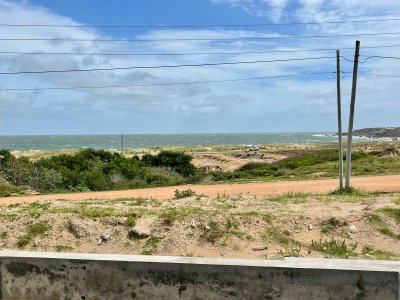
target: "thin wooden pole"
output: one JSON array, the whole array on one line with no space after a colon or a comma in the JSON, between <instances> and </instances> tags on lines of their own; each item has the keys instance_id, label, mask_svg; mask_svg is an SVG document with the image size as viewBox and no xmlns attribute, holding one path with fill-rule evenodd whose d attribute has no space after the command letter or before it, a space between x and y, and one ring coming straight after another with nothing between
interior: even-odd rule
<instances>
[{"instance_id":1,"label":"thin wooden pole","mask_svg":"<svg viewBox=\"0 0 400 300\"><path fill-rule=\"evenodd\" d=\"M343 161L342 140L342 130L341 109L341 79L340 58L340 50L336 50L337 62L337 70L336 74L337 80L337 93L338 123L338 142L339 162L339 188L343 190Z\"/></svg>"},{"instance_id":2,"label":"thin wooden pole","mask_svg":"<svg viewBox=\"0 0 400 300\"><path fill-rule=\"evenodd\" d=\"M349 124L348 131L348 141L347 145L346 164L346 174L345 187L348 188L350 187L351 161L352 141L352 135L354 120L355 103L358 69L359 56L360 48L360 41L356 41L356 42L353 73L352 88L350 108Z\"/></svg>"},{"instance_id":3,"label":"thin wooden pole","mask_svg":"<svg viewBox=\"0 0 400 300\"><path fill-rule=\"evenodd\" d=\"M124 152L124 136L122 133L121 138L121 154L125 153Z\"/></svg>"}]
</instances>

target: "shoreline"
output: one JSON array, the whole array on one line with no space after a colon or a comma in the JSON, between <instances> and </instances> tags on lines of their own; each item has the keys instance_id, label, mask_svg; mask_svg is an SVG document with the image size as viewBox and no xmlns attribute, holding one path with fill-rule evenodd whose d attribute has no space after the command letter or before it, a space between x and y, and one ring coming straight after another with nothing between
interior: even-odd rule
<instances>
[{"instance_id":1,"label":"shoreline","mask_svg":"<svg viewBox=\"0 0 400 300\"><path fill-rule=\"evenodd\" d=\"M186 148L215 147L219 146L224 147L248 147L254 145L266 147L272 147L286 145L305 145L309 147L314 145L337 144L338 140L334 133L318 132L312 132L310 133L247 133L243 134L239 133L231 134L153 134L119 135L80 135L70 136L66 135L52 136L0 136L0 149L8 149L12 151L36 151L73 150L90 148L117 151L122 148L129 149L154 149L175 147ZM373 143L392 142L393 138L372 138L364 136L354 136L353 143L360 143L364 142ZM345 135L342 140L346 141Z\"/></svg>"}]
</instances>

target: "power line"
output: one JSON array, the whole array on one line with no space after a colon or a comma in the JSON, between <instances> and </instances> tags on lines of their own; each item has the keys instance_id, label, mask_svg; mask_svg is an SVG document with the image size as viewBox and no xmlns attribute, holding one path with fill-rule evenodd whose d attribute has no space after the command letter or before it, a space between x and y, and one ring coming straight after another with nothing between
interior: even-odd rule
<instances>
[{"instance_id":1,"label":"power line","mask_svg":"<svg viewBox=\"0 0 400 300\"><path fill-rule=\"evenodd\" d=\"M267 63L282 62L295 61L318 60L335 58L335 56L326 56L324 57L318 57L300 58L284 59L266 60L248 61L226 62L211 63L193 64L168 65L150 66L136 66L124 67L102 68L81 69L59 70L53 70L31 71L5 72L0 72L0 75L6 75L29 74L59 73L80 72L105 71L123 70L138 69L152 69L169 68L192 67L214 66L225 65L235 65L246 64Z\"/></svg>"},{"instance_id":2,"label":"power line","mask_svg":"<svg viewBox=\"0 0 400 300\"><path fill-rule=\"evenodd\" d=\"M94 56L181 56L204 55L231 55L254 54L260 54L283 53L312 52L327 51L336 51L336 49L330 48L321 48L319 49L307 49L285 50L258 51L250 51L228 52L202 52L180 53L96 53L74 52L31 52L9 51L0 51L0 55L2 54L19 55L71 55ZM363 49L390 48L400 47L400 43L395 45L367 46L363 47ZM354 47L346 47L339 50L354 50Z\"/></svg>"},{"instance_id":3,"label":"power line","mask_svg":"<svg viewBox=\"0 0 400 300\"><path fill-rule=\"evenodd\" d=\"M373 56L368 56L363 60L365 61L358 61L361 63L365 63L370 59L380 58L383 59L391 59L400 60L400 57L388 56L381 56L375 55ZM341 56L343 59L349 62L353 62L355 61L346 58L342 56Z\"/></svg>"},{"instance_id":4,"label":"power line","mask_svg":"<svg viewBox=\"0 0 400 300\"><path fill-rule=\"evenodd\" d=\"M117 85L97 86L91 86L69 87L54 87L32 88L4 88L0 89L0 91L32 91L55 90L65 90L88 89L98 89L115 88L138 87L144 87L165 86L182 85L199 84L214 83L235 82L242 81L261 80L265 79L286 78L319 75L336 73L334 72L324 71L326 72L317 72L297 74L280 75L245 78L234 79L216 80L196 81L176 82L164 83L142 84Z\"/></svg>"},{"instance_id":5,"label":"power line","mask_svg":"<svg viewBox=\"0 0 400 300\"><path fill-rule=\"evenodd\" d=\"M381 19L375 19L353 20L333 21L311 22L299 22L277 23L267 23L245 24L213 24L191 25L188 24L184 25L134 25L130 24L126 25L78 25L56 24L0 24L0 27L48 27L71 28L196 28L219 27L249 27L272 26L280 26L303 25L309 25L332 24L361 23L376 22L400 21L400 18L385 18Z\"/></svg>"},{"instance_id":6,"label":"power line","mask_svg":"<svg viewBox=\"0 0 400 300\"><path fill-rule=\"evenodd\" d=\"M262 37L243 37L221 38L179 38L157 39L90 39L68 38L0 38L0 41L48 41L79 42L167 42L190 41L205 41L226 42L230 41L253 40L268 40L291 39L298 39L321 38L344 37L374 36L391 35L396 35L400 34L400 32L384 32L382 33L370 33L348 34L321 35L292 36L284 36Z\"/></svg>"},{"instance_id":7,"label":"power line","mask_svg":"<svg viewBox=\"0 0 400 300\"><path fill-rule=\"evenodd\" d=\"M395 78L400 78L400 75L381 74L369 73L360 73L360 72L357 74L367 76L384 77ZM352 72L341 72L347 74L352 74Z\"/></svg>"}]
</instances>

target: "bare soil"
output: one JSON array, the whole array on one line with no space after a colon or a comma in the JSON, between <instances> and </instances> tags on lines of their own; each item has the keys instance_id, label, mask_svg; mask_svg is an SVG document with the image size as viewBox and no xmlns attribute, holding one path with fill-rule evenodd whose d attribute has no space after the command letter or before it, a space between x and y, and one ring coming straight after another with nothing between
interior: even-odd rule
<instances>
[{"instance_id":1,"label":"bare soil","mask_svg":"<svg viewBox=\"0 0 400 300\"><path fill-rule=\"evenodd\" d=\"M0 198L0 205L6 205L25 202L46 201L50 201L59 199L75 201L94 200L110 200L120 198L143 198L164 200L173 198L175 190L180 190L191 189L199 195L204 195L210 197L215 197L219 195L228 195L247 194L257 196L262 196L281 195L290 192L313 193L325 193L333 191L338 188L338 180L334 179L320 179L316 180L288 181L264 182L240 183L205 185L192 185L174 186L129 190L76 193L64 194L18 196L14 197ZM400 175L385 176L355 177L351 178L351 185L356 188L369 192L400 192Z\"/></svg>"},{"instance_id":2,"label":"bare soil","mask_svg":"<svg viewBox=\"0 0 400 300\"><path fill-rule=\"evenodd\" d=\"M281 153L276 153L269 151L260 151L256 152L244 151L236 150L236 151L208 153L206 152L194 152L190 154L193 158L192 162L196 167L205 171L232 171L238 169L244 165L250 163L270 163L284 159L289 156Z\"/></svg>"},{"instance_id":3,"label":"bare soil","mask_svg":"<svg viewBox=\"0 0 400 300\"><path fill-rule=\"evenodd\" d=\"M323 257L336 257L316 250L312 247L312 242L329 241L345 242L351 258L376 259L395 259L400 258L399 223L380 209L387 207L400 209L400 193L385 194L345 195L316 195L290 194L279 197L266 197L239 194L235 196L201 197L191 197L177 200L131 199L92 201L71 201L55 200L43 203L26 203L0 207L0 247L4 249L23 249L33 251L60 251L94 253L107 253L241 258L275 259L286 256ZM49 225L49 229L45 232L32 237L25 246L19 245L19 241L29 232L29 226L43 222ZM134 223L150 230L150 237L140 239L128 236ZM393 235L379 232L382 227L389 228ZM101 242L100 236L107 231L109 240ZM77 235L71 228L71 223L78 227L81 234ZM358 232L350 233L348 226L356 226ZM334 225L327 229L328 224Z\"/></svg>"}]
</instances>

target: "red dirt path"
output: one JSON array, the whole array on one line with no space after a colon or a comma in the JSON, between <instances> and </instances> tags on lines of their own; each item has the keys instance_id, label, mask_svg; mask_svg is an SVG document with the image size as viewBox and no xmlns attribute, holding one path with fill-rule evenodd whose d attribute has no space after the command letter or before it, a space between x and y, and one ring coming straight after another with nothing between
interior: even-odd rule
<instances>
[{"instance_id":1,"label":"red dirt path","mask_svg":"<svg viewBox=\"0 0 400 300\"><path fill-rule=\"evenodd\" d=\"M228 195L247 194L262 196L279 195L289 192L318 193L327 193L338 188L338 179L322 179L321 180L287 181L244 183L221 184L209 185L193 185L175 186L129 190L78 193L66 194L38 195L0 198L0 205L6 205L24 202L49 201L59 199L77 201L98 199L99 200L107 200L119 198L150 198L163 200L173 198L175 189L183 190L190 188L198 194L202 194L210 197L224 194ZM400 192L400 175L387 176L353 177L351 183L353 187L370 192L380 191L381 192Z\"/></svg>"}]
</instances>

